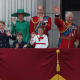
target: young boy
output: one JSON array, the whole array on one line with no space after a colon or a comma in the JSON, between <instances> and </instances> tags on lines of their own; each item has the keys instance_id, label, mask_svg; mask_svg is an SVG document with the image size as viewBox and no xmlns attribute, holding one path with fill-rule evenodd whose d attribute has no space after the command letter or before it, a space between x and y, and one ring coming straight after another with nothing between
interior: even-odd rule
<instances>
[{"instance_id":1,"label":"young boy","mask_svg":"<svg viewBox=\"0 0 80 80\"><path fill-rule=\"evenodd\" d=\"M47 48L48 46L48 39L47 35L43 34L44 30L42 26L39 26L38 29L38 35L37 35L34 33L31 34L31 38L30 43L32 46L35 42L35 45L36 43L35 48Z\"/></svg>"},{"instance_id":2,"label":"young boy","mask_svg":"<svg viewBox=\"0 0 80 80\"><path fill-rule=\"evenodd\" d=\"M22 40L23 36L21 32L20 32L16 34L17 41L14 41L13 44L13 48L26 48L27 47L27 43L23 41Z\"/></svg>"},{"instance_id":3,"label":"young boy","mask_svg":"<svg viewBox=\"0 0 80 80\"><path fill-rule=\"evenodd\" d=\"M16 37L12 35L11 34L9 31L6 31L4 30L5 26L5 22L4 21L0 21L0 48L10 48L9 42L9 38L13 40L16 40Z\"/></svg>"}]
</instances>

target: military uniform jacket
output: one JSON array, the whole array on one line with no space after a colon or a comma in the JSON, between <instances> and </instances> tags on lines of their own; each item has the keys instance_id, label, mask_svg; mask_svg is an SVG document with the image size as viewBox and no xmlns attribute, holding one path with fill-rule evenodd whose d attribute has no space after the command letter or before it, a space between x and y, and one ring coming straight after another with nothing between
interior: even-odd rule
<instances>
[{"instance_id":1,"label":"military uniform jacket","mask_svg":"<svg viewBox=\"0 0 80 80\"><path fill-rule=\"evenodd\" d=\"M77 40L78 40L78 26L73 23L69 23L66 21L60 20L59 15L55 15L55 21L54 21L57 26L60 33L60 39L59 37L58 47L61 48L74 48L74 42ZM67 39L62 39L61 36L63 36L71 38L75 40L75 41L74 41Z\"/></svg>"},{"instance_id":2,"label":"military uniform jacket","mask_svg":"<svg viewBox=\"0 0 80 80\"><path fill-rule=\"evenodd\" d=\"M16 33L15 34L19 32L21 32L23 35L23 39L22 40L27 43L29 38L29 22L25 21L19 22L17 19L16 24L16 26L13 25L13 23L12 21L11 32L12 34Z\"/></svg>"},{"instance_id":3,"label":"military uniform jacket","mask_svg":"<svg viewBox=\"0 0 80 80\"><path fill-rule=\"evenodd\" d=\"M37 35L37 29L40 25L41 26L44 28L44 34L48 35L48 31L51 30L51 18L47 16L45 16L44 15L43 20L45 24L42 24L39 20L39 16L34 16L36 17L32 17L30 21L30 33L35 32Z\"/></svg>"},{"instance_id":4,"label":"military uniform jacket","mask_svg":"<svg viewBox=\"0 0 80 80\"><path fill-rule=\"evenodd\" d=\"M10 37L5 34L5 29L3 35L0 31L0 48L10 48L9 42L9 38L13 40L16 40L16 37L12 35L12 37Z\"/></svg>"}]
</instances>

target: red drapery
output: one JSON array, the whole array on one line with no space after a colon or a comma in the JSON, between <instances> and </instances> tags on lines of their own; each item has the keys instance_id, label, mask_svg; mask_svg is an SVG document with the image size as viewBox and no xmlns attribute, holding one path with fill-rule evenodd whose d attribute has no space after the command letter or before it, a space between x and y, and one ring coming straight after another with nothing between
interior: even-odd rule
<instances>
[{"instance_id":1,"label":"red drapery","mask_svg":"<svg viewBox=\"0 0 80 80\"><path fill-rule=\"evenodd\" d=\"M58 49L0 49L0 79L3 80L49 80L57 74L61 75L61 76L67 80L79 80L80 70L80 49L60 49L59 58L60 72L57 73L56 70L57 61L57 57L56 50Z\"/></svg>"}]
</instances>

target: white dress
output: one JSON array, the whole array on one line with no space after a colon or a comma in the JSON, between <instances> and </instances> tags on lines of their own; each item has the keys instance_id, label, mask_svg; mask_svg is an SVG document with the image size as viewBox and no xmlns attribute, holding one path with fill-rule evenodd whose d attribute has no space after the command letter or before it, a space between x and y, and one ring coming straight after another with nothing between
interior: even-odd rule
<instances>
[{"instance_id":1,"label":"white dress","mask_svg":"<svg viewBox=\"0 0 80 80\"><path fill-rule=\"evenodd\" d=\"M38 35L37 35L33 38L31 38L30 43L32 46L35 42L35 45L36 43L35 48L47 48L48 46L48 39L47 35L43 34L43 36L41 37Z\"/></svg>"}]
</instances>

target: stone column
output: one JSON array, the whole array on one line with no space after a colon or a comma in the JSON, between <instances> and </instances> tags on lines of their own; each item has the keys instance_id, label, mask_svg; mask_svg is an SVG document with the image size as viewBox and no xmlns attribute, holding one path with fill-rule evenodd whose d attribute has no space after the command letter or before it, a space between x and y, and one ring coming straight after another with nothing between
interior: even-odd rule
<instances>
[{"instance_id":1,"label":"stone column","mask_svg":"<svg viewBox=\"0 0 80 80\"><path fill-rule=\"evenodd\" d=\"M55 12L53 10L53 6L55 5L60 8L60 0L46 0L46 4L45 2L46 6L46 14L45 12L46 16L47 16L51 17L52 21L52 27L50 31L49 32L49 37L50 47L53 48L57 48L57 46L59 38L59 33L57 29L57 27L54 23Z\"/></svg>"},{"instance_id":2,"label":"stone column","mask_svg":"<svg viewBox=\"0 0 80 80\"><path fill-rule=\"evenodd\" d=\"M41 5L45 6L45 4L46 0L37 0L37 6Z\"/></svg>"}]
</instances>

